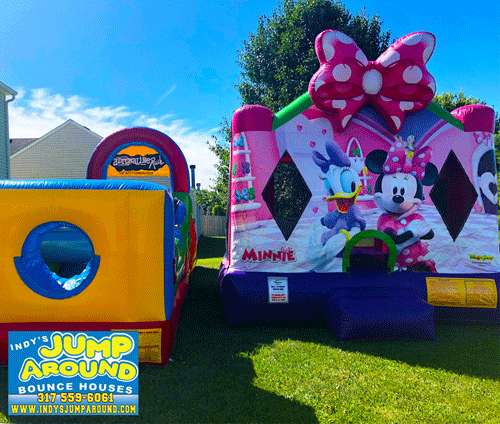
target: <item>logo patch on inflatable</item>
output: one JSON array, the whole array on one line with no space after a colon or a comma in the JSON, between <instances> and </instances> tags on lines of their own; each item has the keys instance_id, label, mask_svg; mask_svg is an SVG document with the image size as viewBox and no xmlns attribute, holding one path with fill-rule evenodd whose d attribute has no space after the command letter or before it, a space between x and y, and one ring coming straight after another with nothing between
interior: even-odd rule
<instances>
[{"instance_id":1,"label":"logo patch on inflatable","mask_svg":"<svg viewBox=\"0 0 500 424\"><path fill-rule=\"evenodd\" d=\"M118 152L112 159L108 167L107 172L108 177L126 176L142 176L147 175L165 177L170 177L170 167L160 152L153 148L145 145L133 145L125 148Z\"/></svg>"},{"instance_id":2,"label":"logo patch on inflatable","mask_svg":"<svg viewBox=\"0 0 500 424\"><path fill-rule=\"evenodd\" d=\"M245 262L267 262L282 263L295 262L296 260L295 253L293 249L289 247L283 247L276 250L270 249L266 249L262 250L253 248L245 248L241 259Z\"/></svg>"}]
</instances>

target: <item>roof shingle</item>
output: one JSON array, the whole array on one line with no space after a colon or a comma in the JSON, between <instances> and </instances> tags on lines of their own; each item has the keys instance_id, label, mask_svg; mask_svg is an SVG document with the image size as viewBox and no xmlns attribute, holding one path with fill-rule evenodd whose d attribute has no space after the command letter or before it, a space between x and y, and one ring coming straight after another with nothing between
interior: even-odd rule
<instances>
[{"instance_id":1,"label":"roof shingle","mask_svg":"<svg viewBox=\"0 0 500 424\"><path fill-rule=\"evenodd\" d=\"M38 139L39 138L12 138L14 139L10 139L10 156L11 156L19 151L24 148L28 146Z\"/></svg>"}]
</instances>

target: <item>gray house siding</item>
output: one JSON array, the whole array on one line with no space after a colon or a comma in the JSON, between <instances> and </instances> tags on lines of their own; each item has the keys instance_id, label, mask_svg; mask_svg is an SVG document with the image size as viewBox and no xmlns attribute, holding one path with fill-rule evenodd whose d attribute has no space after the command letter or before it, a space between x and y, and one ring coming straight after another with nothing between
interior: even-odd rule
<instances>
[{"instance_id":1,"label":"gray house siding","mask_svg":"<svg viewBox=\"0 0 500 424\"><path fill-rule=\"evenodd\" d=\"M100 141L101 137L74 121L69 120L26 147L13 154L11 158L11 178L15 179L58 178L85 178L88 163L95 148Z\"/></svg>"}]
</instances>

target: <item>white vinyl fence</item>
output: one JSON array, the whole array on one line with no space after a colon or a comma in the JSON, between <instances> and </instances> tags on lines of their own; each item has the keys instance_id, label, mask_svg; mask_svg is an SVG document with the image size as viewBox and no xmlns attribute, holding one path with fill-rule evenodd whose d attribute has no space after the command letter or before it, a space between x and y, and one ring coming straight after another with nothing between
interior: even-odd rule
<instances>
[{"instance_id":1,"label":"white vinyl fence","mask_svg":"<svg viewBox=\"0 0 500 424\"><path fill-rule=\"evenodd\" d=\"M227 224L227 217L223 216L201 215L201 235L206 236L226 236Z\"/></svg>"},{"instance_id":2,"label":"white vinyl fence","mask_svg":"<svg viewBox=\"0 0 500 424\"><path fill-rule=\"evenodd\" d=\"M191 196L193 207L193 217L195 221L197 238L198 238L198 240L202 233L201 234L202 226L202 215L203 213L201 208L197 205L195 196L193 192L191 192Z\"/></svg>"}]
</instances>

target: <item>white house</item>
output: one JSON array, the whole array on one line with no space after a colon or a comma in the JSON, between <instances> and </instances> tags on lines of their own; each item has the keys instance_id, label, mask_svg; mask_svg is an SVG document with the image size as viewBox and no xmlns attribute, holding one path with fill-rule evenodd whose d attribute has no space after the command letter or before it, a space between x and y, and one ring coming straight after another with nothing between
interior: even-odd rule
<instances>
[{"instance_id":1,"label":"white house","mask_svg":"<svg viewBox=\"0 0 500 424\"><path fill-rule=\"evenodd\" d=\"M11 150L10 157L10 174L12 179L57 178L85 178L88 163L95 148L102 138L101 136L71 119L70 119L41 137L36 139L12 139L10 145Z\"/></svg>"},{"instance_id":2,"label":"white house","mask_svg":"<svg viewBox=\"0 0 500 424\"><path fill-rule=\"evenodd\" d=\"M17 93L12 89L1 82L0 83L0 179L5 179L9 178L9 139L8 116L8 103L14 99Z\"/></svg>"}]
</instances>

